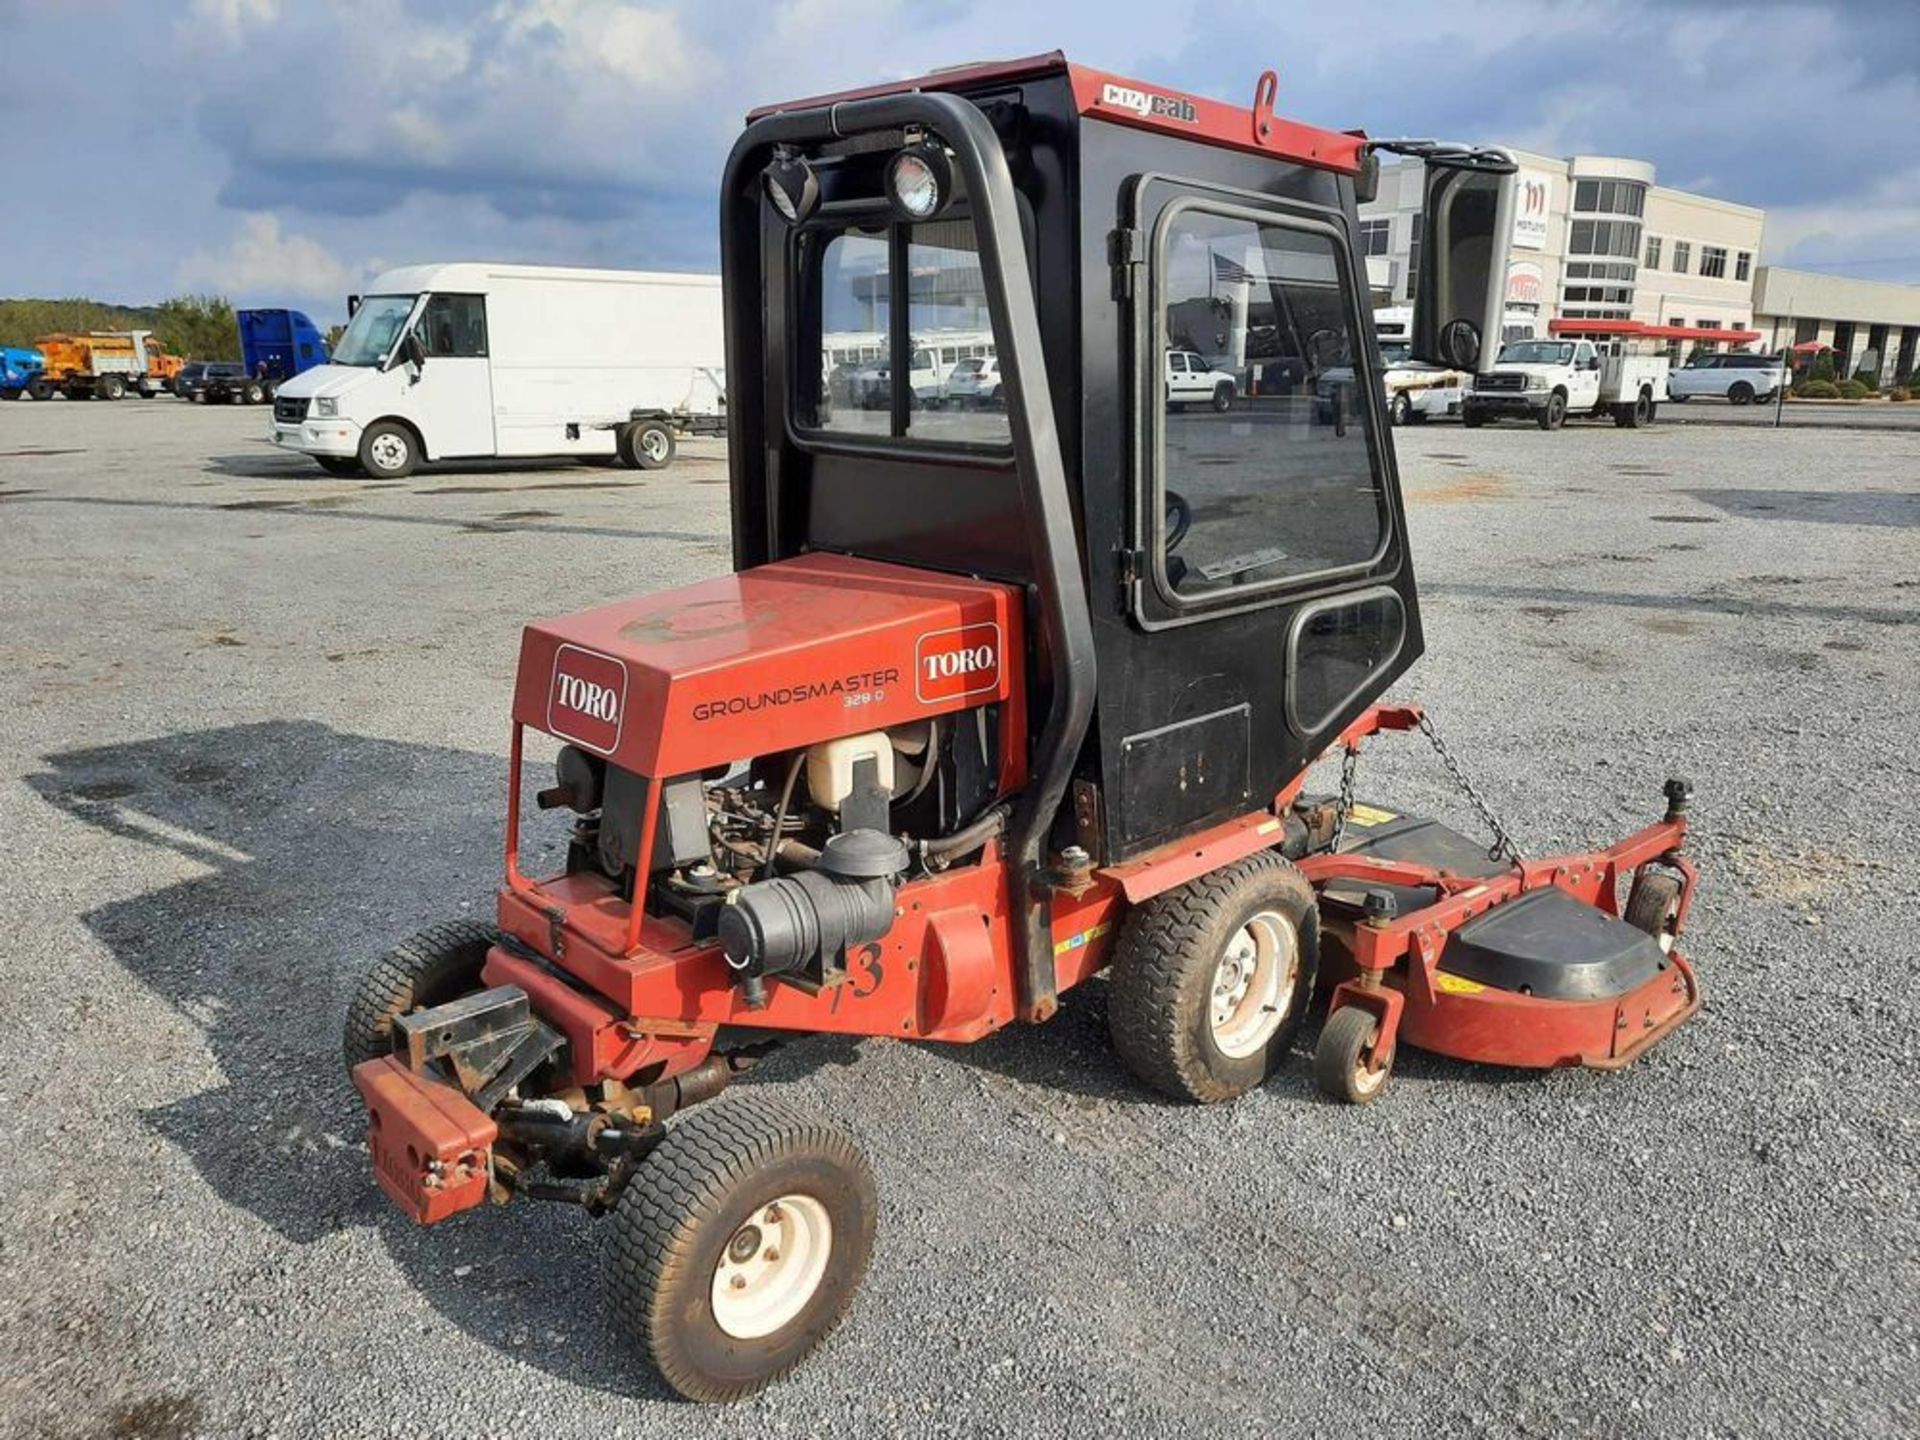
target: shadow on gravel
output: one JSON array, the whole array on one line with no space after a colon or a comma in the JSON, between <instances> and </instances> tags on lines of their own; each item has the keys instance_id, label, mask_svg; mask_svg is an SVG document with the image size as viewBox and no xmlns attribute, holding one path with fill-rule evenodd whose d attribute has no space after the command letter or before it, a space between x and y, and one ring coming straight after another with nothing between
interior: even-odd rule
<instances>
[{"instance_id":1,"label":"shadow on gravel","mask_svg":"<svg viewBox=\"0 0 1920 1440\"><path fill-rule=\"evenodd\" d=\"M201 1030L226 1083L138 1113L190 1159L210 1188L295 1244L309 1244L352 1226L375 1226L406 1279L458 1326L509 1356L569 1381L629 1396L666 1396L641 1360L604 1329L591 1221L565 1206L526 1203L477 1213L428 1231L414 1226L391 1208L373 1180L364 1147L364 1118L340 1057L341 1018L353 984L377 953L436 918L490 911L505 766L499 757L349 734L313 722L269 722L61 752L26 781L46 802L113 836L175 853L192 878L132 899L110 902L81 916L133 979L158 994ZM808 1059L780 1057L775 1075L844 1056L830 1045Z\"/></svg>"},{"instance_id":2,"label":"shadow on gravel","mask_svg":"<svg viewBox=\"0 0 1920 1440\"><path fill-rule=\"evenodd\" d=\"M238 478L275 480L370 481L370 476L332 476L309 457L271 449L260 452L210 456L201 472ZM458 476L508 476L557 472L590 474L597 471L623 469L614 458L584 460L562 457L545 459L470 460L426 463L408 479L416 481ZM374 480L378 485L392 485L404 482Z\"/></svg>"},{"instance_id":3,"label":"shadow on gravel","mask_svg":"<svg viewBox=\"0 0 1920 1440\"><path fill-rule=\"evenodd\" d=\"M1903 528L1920 527L1920 494L1883 490L1823 491L1716 488L1703 488L1683 491L1695 499L1742 518Z\"/></svg>"}]
</instances>

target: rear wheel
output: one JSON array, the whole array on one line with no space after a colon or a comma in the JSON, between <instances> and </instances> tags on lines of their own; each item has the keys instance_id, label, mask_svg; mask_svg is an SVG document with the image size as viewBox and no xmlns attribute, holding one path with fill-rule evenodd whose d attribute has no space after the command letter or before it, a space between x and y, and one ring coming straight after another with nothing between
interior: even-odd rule
<instances>
[{"instance_id":1,"label":"rear wheel","mask_svg":"<svg viewBox=\"0 0 1920 1440\"><path fill-rule=\"evenodd\" d=\"M1734 383L1728 392L1728 398L1731 404L1738 406L1748 405L1753 402L1755 394L1753 387L1744 381Z\"/></svg>"},{"instance_id":2,"label":"rear wheel","mask_svg":"<svg viewBox=\"0 0 1920 1440\"><path fill-rule=\"evenodd\" d=\"M247 383L243 389L242 396L243 403L250 405L256 405L262 403L265 398L265 391L263 385L256 381Z\"/></svg>"},{"instance_id":3,"label":"rear wheel","mask_svg":"<svg viewBox=\"0 0 1920 1440\"><path fill-rule=\"evenodd\" d=\"M381 479L401 479L411 474L419 460L416 438L408 427L393 421L382 421L370 426L363 434L359 449L360 464L369 474Z\"/></svg>"},{"instance_id":4,"label":"rear wheel","mask_svg":"<svg viewBox=\"0 0 1920 1440\"><path fill-rule=\"evenodd\" d=\"M117 401L124 397L126 390L125 382L118 376L105 376L96 383L96 393L102 400Z\"/></svg>"},{"instance_id":5,"label":"rear wheel","mask_svg":"<svg viewBox=\"0 0 1920 1440\"><path fill-rule=\"evenodd\" d=\"M1394 397L1389 409L1390 423L1396 426L1406 426L1413 423L1414 411L1410 397L1403 393Z\"/></svg>"},{"instance_id":6,"label":"rear wheel","mask_svg":"<svg viewBox=\"0 0 1920 1440\"><path fill-rule=\"evenodd\" d=\"M793 1369L841 1320L868 1266L878 1206L869 1165L852 1140L838 1128L798 1112L776 1099L741 1095L700 1108L678 1121L621 1193L610 1217L606 1270L610 1307L617 1322L678 1394L696 1401L732 1401L755 1392Z\"/></svg>"},{"instance_id":7,"label":"rear wheel","mask_svg":"<svg viewBox=\"0 0 1920 1440\"><path fill-rule=\"evenodd\" d=\"M1464 407L1462 411L1462 423L1465 428L1479 428L1486 423L1487 418L1483 412L1472 407Z\"/></svg>"},{"instance_id":8,"label":"rear wheel","mask_svg":"<svg viewBox=\"0 0 1920 1440\"><path fill-rule=\"evenodd\" d=\"M54 386L44 381L33 381L26 388L26 392L29 398L35 401L44 401L50 399L54 392Z\"/></svg>"},{"instance_id":9,"label":"rear wheel","mask_svg":"<svg viewBox=\"0 0 1920 1440\"><path fill-rule=\"evenodd\" d=\"M1151 899L1127 918L1115 955L1109 999L1109 1028L1116 1051L1137 1077L1168 1096L1204 1104L1232 1099L1260 1085L1285 1057L1313 989L1318 959L1319 922L1313 891L1296 867L1274 852L1262 852Z\"/></svg>"},{"instance_id":10,"label":"rear wheel","mask_svg":"<svg viewBox=\"0 0 1920 1440\"><path fill-rule=\"evenodd\" d=\"M391 1054L394 1020L410 1011L442 1004L480 987L482 965L497 936L493 928L475 922L461 921L435 924L382 956L361 980L346 1014L343 1049L348 1070L364 1061Z\"/></svg>"},{"instance_id":11,"label":"rear wheel","mask_svg":"<svg viewBox=\"0 0 1920 1440\"><path fill-rule=\"evenodd\" d=\"M1378 1031L1377 1018L1355 1005L1346 1005L1332 1012L1325 1023L1313 1057L1316 1082L1325 1093L1353 1104L1370 1104L1384 1088L1391 1072L1394 1055L1389 1051L1376 1066L1373 1053Z\"/></svg>"},{"instance_id":12,"label":"rear wheel","mask_svg":"<svg viewBox=\"0 0 1920 1440\"><path fill-rule=\"evenodd\" d=\"M1212 407L1216 412L1223 413L1230 409L1235 393L1233 384L1225 382L1218 383L1213 392L1211 401Z\"/></svg>"},{"instance_id":13,"label":"rear wheel","mask_svg":"<svg viewBox=\"0 0 1920 1440\"><path fill-rule=\"evenodd\" d=\"M677 451L675 436L670 426L660 421L642 421L628 427L629 464L643 470L657 470L665 468L672 462Z\"/></svg>"},{"instance_id":14,"label":"rear wheel","mask_svg":"<svg viewBox=\"0 0 1920 1440\"><path fill-rule=\"evenodd\" d=\"M1559 429L1564 423L1566 417L1568 402L1564 393L1556 391L1548 397L1546 406L1539 412L1537 423L1542 430L1550 431Z\"/></svg>"}]
</instances>

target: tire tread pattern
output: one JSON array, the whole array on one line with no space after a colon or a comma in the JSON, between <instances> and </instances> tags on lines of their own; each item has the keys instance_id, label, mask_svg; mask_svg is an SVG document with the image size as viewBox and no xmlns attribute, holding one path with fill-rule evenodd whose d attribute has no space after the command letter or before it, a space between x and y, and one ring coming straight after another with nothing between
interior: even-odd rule
<instances>
[{"instance_id":1,"label":"tire tread pattern","mask_svg":"<svg viewBox=\"0 0 1920 1440\"><path fill-rule=\"evenodd\" d=\"M347 1068L390 1053L393 1020L415 1007L421 994L433 992L471 966L476 975L486 949L498 942L495 928L475 921L449 921L435 924L383 955L363 976L347 1009L343 1045Z\"/></svg>"},{"instance_id":2,"label":"tire tread pattern","mask_svg":"<svg viewBox=\"0 0 1920 1440\"><path fill-rule=\"evenodd\" d=\"M666 1383L687 1399L722 1402L740 1399L789 1373L813 1346L758 1379L721 1385L684 1362L671 1343L674 1325L685 1308L685 1287L710 1285L711 1277L691 1272L701 1233L755 1172L795 1152L819 1155L853 1173L865 1195L868 1230L862 1248L870 1248L874 1209L871 1171L865 1158L847 1133L774 1097L756 1094L750 1102L740 1098L704 1105L675 1123L665 1140L648 1156L641 1174L623 1190L609 1218L607 1278L609 1308L620 1327L641 1346ZM853 1289L850 1285L813 1343L825 1338L843 1318Z\"/></svg>"},{"instance_id":3,"label":"tire tread pattern","mask_svg":"<svg viewBox=\"0 0 1920 1440\"><path fill-rule=\"evenodd\" d=\"M1152 898L1127 918L1115 952L1107 1014L1113 1046L1137 1077L1170 1097L1205 1103L1223 1101L1239 1093L1212 1076L1188 1042L1179 1000L1182 985L1194 964L1215 965L1217 958L1201 948L1222 911L1234 903L1236 890L1248 876L1271 874L1288 878L1307 912L1316 906L1311 885L1292 863L1275 851L1261 851ZM1310 1000L1304 992L1296 997L1296 1016L1279 1034L1289 1037ZM1313 974L1303 973L1300 984L1310 990ZM1305 956L1302 965L1311 965L1315 957Z\"/></svg>"}]
</instances>

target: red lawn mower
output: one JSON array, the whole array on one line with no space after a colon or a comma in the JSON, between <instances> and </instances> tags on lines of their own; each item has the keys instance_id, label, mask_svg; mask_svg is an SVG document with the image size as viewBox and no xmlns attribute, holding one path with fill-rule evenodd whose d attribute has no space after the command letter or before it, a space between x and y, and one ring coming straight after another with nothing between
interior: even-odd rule
<instances>
[{"instance_id":1,"label":"red lawn mower","mask_svg":"<svg viewBox=\"0 0 1920 1440\"><path fill-rule=\"evenodd\" d=\"M1180 1100L1217 1103L1246 1093L1286 1060L1318 985L1332 994L1312 1064L1321 1086L1343 1101L1376 1100L1402 1044L1508 1067L1624 1066L1699 1008L1694 970L1676 948L1696 879L1683 854L1687 786L1668 781L1664 819L1599 852L1523 861L1497 823L1488 844L1354 796L1354 760L1375 734L1432 728L1417 709L1376 703L1422 651L1422 634L1355 221L1384 147L1426 161L1426 214L1414 339L1419 358L1466 370L1499 332L1514 165L1503 153L1322 131L1277 118L1271 73L1243 109L1087 70L1052 54L756 112L727 160L722 196L734 574L526 627L514 695L504 868L495 925L441 924L375 965L349 1009L345 1039L380 1185L423 1224L520 1195L607 1213L611 1308L673 1389L702 1401L745 1396L795 1365L841 1317L868 1263L877 1206L867 1163L841 1129L753 1092L705 1103L783 1039L822 1032L961 1043L1053 1015L1061 993L1104 970L1114 1048L1142 1081ZM562 747L535 804L568 845L561 874L522 873L522 757L529 728ZM1310 764L1342 755L1339 793L1305 794Z\"/></svg>"}]
</instances>

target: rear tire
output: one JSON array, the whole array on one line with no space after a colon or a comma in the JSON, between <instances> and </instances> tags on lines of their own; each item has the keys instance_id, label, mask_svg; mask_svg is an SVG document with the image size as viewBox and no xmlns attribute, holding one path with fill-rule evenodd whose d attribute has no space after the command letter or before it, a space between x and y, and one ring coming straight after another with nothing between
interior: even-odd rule
<instances>
[{"instance_id":1,"label":"rear tire","mask_svg":"<svg viewBox=\"0 0 1920 1440\"><path fill-rule=\"evenodd\" d=\"M1260 1085L1285 1058L1314 988L1319 954L1319 919L1313 889L1291 862L1266 850L1155 897L1127 916L1114 957L1108 1007L1109 1029L1116 1052L1137 1078L1174 1099L1211 1104L1234 1098Z\"/></svg>"},{"instance_id":2,"label":"rear tire","mask_svg":"<svg viewBox=\"0 0 1920 1440\"><path fill-rule=\"evenodd\" d=\"M650 471L663 469L671 464L677 452L677 443L671 426L659 421L642 421L628 427L628 450L631 457L630 464L638 469Z\"/></svg>"},{"instance_id":3,"label":"rear tire","mask_svg":"<svg viewBox=\"0 0 1920 1440\"><path fill-rule=\"evenodd\" d=\"M1314 1052L1315 1081L1326 1094L1352 1104L1370 1104L1382 1092L1390 1075L1394 1058L1390 1051L1379 1068L1370 1068L1371 1053L1379 1029L1376 1017L1355 1005L1345 1005L1329 1014Z\"/></svg>"},{"instance_id":4,"label":"rear tire","mask_svg":"<svg viewBox=\"0 0 1920 1440\"><path fill-rule=\"evenodd\" d=\"M117 401L123 398L126 392L125 382L117 376L106 376L96 382L95 391L99 398L109 401Z\"/></svg>"},{"instance_id":5,"label":"rear tire","mask_svg":"<svg viewBox=\"0 0 1920 1440\"><path fill-rule=\"evenodd\" d=\"M1235 390L1233 385L1222 381L1214 389L1211 401L1212 407L1216 413L1225 413L1230 409L1234 398Z\"/></svg>"},{"instance_id":6,"label":"rear tire","mask_svg":"<svg viewBox=\"0 0 1920 1440\"><path fill-rule=\"evenodd\" d=\"M869 1165L851 1138L830 1124L802 1114L779 1100L755 1094L705 1105L677 1122L622 1191L610 1216L605 1268L610 1310L622 1330L643 1349L667 1385L690 1401L726 1402L752 1394L794 1369L842 1320L870 1260L878 1205Z\"/></svg>"},{"instance_id":7,"label":"rear tire","mask_svg":"<svg viewBox=\"0 0 1920 1440\"><path fill-rule=\"evenodd\" d=\"M1481 428L1486 422L1486 416L1481 412L1470 407L1465 407L1462 411L1462 423L1465 428Z\"/></svg>"},{"instance_id":8,"label":"rear tire","mask_svg":"<svg viewBox=\"0 0 1920 1440\"><path fill-rule=\"evenodd\" d=\"M418 443L412 431L396 421L380 421L366 429L359 447L359 463L369 475L382 479L403 479L413 472L419 460Z\"/></svg>"},{"instance_id":9,"label":"rear tire","mask_svg":"<svg viewBox=\"0 0 1920 1440\"><path fill-rule=\"evenodd\" d=\"M1737 406L1744 406L1753 403L1755 393L1751 385L1744 381L1734 383L1728 392L1728 398L1730 403Z\"/></svg>"},{"instance_id":10,"label":"rear tire","mask_svg":"<svg viewBox=\"0 0 1920 1440\"><path fill-rule=\"evenodd\" d=\"M386 953L364 975L347 1010L342 1047L348 1068L392 1053L393 1021L410 1011L442 1004L480 987L482 967L489 949L498 941L494 928L476 922L458 921L434 925Z\"/></svg>"},{"instance_id":11,"label":"rear tire","mask_svg":"<svg viewBox=\"0 0 1920 1440\"><path fill-rule=\"evenodd\" d=\"M242 394L242 404L255 405L262 403L265 397L264 387L259 382L249 382L244 388Z\"/></svg>"},{"instance_id":12,"label":"rear tire","mask_svg":"<svg viewBox=\"0 0 1920 1440\"><path fill-rule=\"evenodd\" d=\"M26 394L32 400L37 402L49 400L54 392L54 387L49 383L42 381L36 381L29 384L26 388Z\"/></svg>"},{"instance_id":13,"label":"rear tire","mask_svg":"<svg viewBox=\"0 0 1920 1440\"><path fill-rule=\"evenodd\" d=\"M1393 426L1407 426L1413 423L1414 411L1410 397L1404 394L1399 394L1394 397L1389 409L1389 420Z\"/></svg>"}]
</instances>

